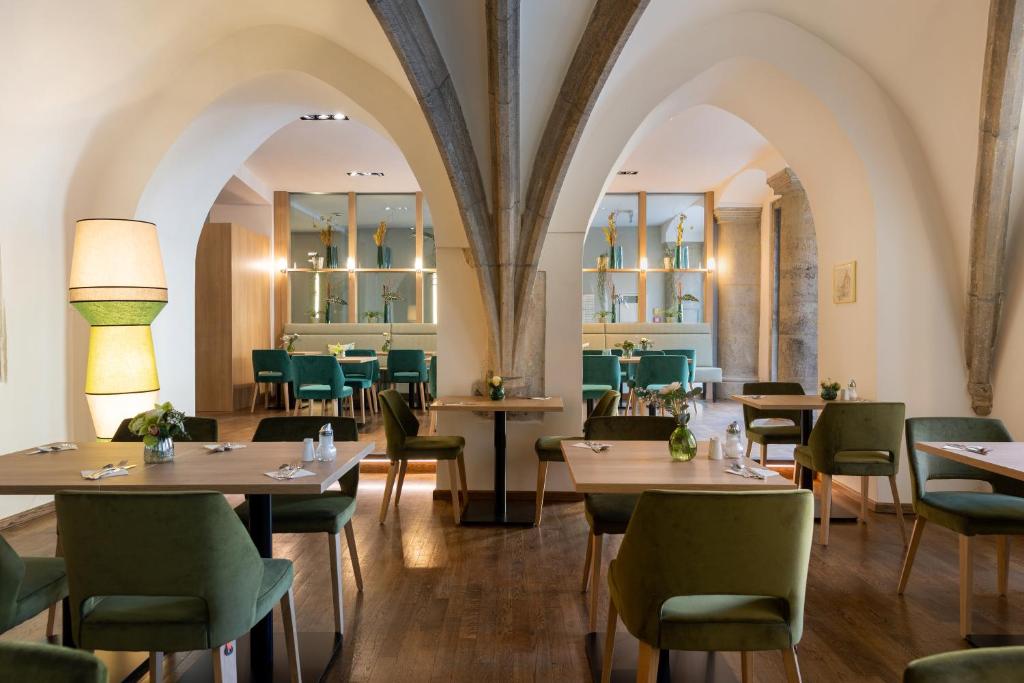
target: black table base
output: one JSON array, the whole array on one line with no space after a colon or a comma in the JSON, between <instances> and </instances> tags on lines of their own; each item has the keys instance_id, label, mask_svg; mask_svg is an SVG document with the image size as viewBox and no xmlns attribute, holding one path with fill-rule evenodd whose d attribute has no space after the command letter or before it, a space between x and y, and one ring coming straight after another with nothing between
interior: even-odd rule
<instances>
[{"instance_id":1,"label":"black table base","mask_svg":"<svg viewBox=\"0 0 1024 683\"><path fill-rule=\"evenodd\" d=\"M721 653L710 652L661 651L657 681L661 683L687 682L716 683L739 683L737 678ZM624 631L619 631L616 635L611 678L612 683L634 683L636 679L638 641ZM604 634L592 633L585 635L585 648L592 680L596 683L601 681L604 645Z\"/></svg>"},{"instance_id":2,"label":"black table base","mask_svg":"<svg viewBox=\"0 0 1024 683\"><path fill-rule=\"evenodd\" d=\"M492 526L497 525L520 526L533 526L535 521L535 503L526 501L516 501L506 502L505 509L505 515L500 519L496 516L494 499L488 497L471 500L462 512L461 521L463 525L479 525Z\"/></svg>"},{"instance_id":3,"label":"black table base","mask_svg":"<svg viewBox=\"0 0 1024 683\"><path fill-rule=\"evenodd\" d=\"M249 650L249 658L250 670L257 675L251 680L258 681L263 680L270 681L269 672L273 670L274 664L273 612L271 611L251 629L249 634L252 646ZM249 533L257 550L262 558L272 558L272 507L270 495L246 495L249 506ZM268 678L261 678L265 673Z\"/></svg>"},{"instance_id":4,"label":"black table base","mask_svg":"<svg viewBox=\"0 0 1024 683\"><path fill-rule=\"evenodd\" d=\"M985 647L996 647L1019 646L1024 645L1024 634L969 634L965 639L971 646L976 648Z\"/></svg>"}]
</instances>

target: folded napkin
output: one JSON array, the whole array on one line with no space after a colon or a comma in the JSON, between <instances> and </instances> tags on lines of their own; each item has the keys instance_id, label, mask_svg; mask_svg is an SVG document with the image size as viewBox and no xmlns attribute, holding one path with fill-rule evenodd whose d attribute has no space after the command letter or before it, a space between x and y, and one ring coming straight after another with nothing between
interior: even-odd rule
<instances>
[{"instance_id":1,"label":"folded napkin","mask_svg":"<svg viewBox=\"0 0 1024 683\"><path fill-rule=\"evenodd\" d=\"M94 480L120 476L125 476L129 474L128 470L124 468L113 468L107 470L94 479L93 475L100 470L82 470L81 475L83 479Z\"/></svg>"},{"instance_id":2,"label":"folded napkin","mask_svg":"<svg viewBox=\"0 0 1024 683\"><path fill-rule=\"evenodd\" d=\"M68 442L58 442L35 447L26 452L28 455L55 452L59 452L69 450L74 450L78 449L77 444Z\"/></svg>"},{"instance_id":3,"label":"folded napkin","mask_svg":"<svg viewBox=\"0 0 1024 683\"><path fill-rule=\"evenodd\" d=\"M755 467L750 466L740 469L732 467L725 468L724 472L748 478L767 479L776 476L780 476L778 472L767 468Z\"/></svg>"},{"instance_id":4,"label":"folded napkin","mask_svg":"<svg viewBox=\"0 0 1024 683\"><path fill-rule=\"evenodd\" d=\"M265 472L265 476L279 480L286 480L310 476L314 476L315 473L302 468L290 472L287 476L282 476L279 471L273 471Z\"/></svg>"},{"instance_id":5,"label":"folded napkin","mask_svg":"<svg viewBox=\"0 0 1024 683\"><path fill-rule=\"evenodd\" d=\"M598 452L607 450L611 448L611 444L595 442L581 441L573 444L574 447L583 448Z\"/></svg>"},{"instance_id":6,"label":"folded napkin","mask_svg":"<svg viewBox=\"0 0 1024 683\"><path fill-rule=\"evenodd\" d=\"M540 397L529 397L531 401L532 400L549 400L552 398L549 396L542 396Z\"/></svg>"},{"instance_id":7,"label":"folded napkin","mask_svg":"<svg viewBox=\"0 0 1024 683\"><path fill-rule=\"evenodd\" d=\"M212 453L229 451L238 449L245 448L245 444L227 442L220 444L207 444L203 447Z\"/></svg>"}]
</instances>

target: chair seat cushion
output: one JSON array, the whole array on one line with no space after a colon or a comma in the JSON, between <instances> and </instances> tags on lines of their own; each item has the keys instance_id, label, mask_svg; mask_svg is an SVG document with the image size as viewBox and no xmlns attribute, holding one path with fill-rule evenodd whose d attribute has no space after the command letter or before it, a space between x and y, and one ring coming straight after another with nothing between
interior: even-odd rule
<instances>
[{"instance_id":1,"label":"chair seat cushion","mask_svg":"<svg viewBox=\"0 0 1024 683\"><path fill-rule=\"evenodd\" d=\"M338 534L352 518L356 509L356 499L336 491L329 491L319 495L284 495L274 496L272 507L272 527L274 533L319 533ZM248 524L249 515L248 502L244 502L234 509L244 524Z\"/></svg>"},{"instance_id":2,"label":"chair seat cushion","mask_svg":"<svg viewBox=\"0 0 1024 683\"><path fill-rule=\"evenodd\" d=\"M624 534L640 494L614 494L599 493L584 495L585 513L588 522L594 534Z\"/></svg>"},{"instance_id":3,"label":"chair seat cushion","mask_svg":"<svg viewBox=\"0 0 1024 683\"><path fill-rule=\"evenodd\" d=\"M260 379L268 379L281 378L283 375L283 373L276 371L265 370L257 372Z\"/></svg>"},{"instance_id":4,"label":"chair seat cushion","mask_svg":"<svg viewBox=\"0 0 1024 683\"><path fill-rule=\"evenodd\" d=\"M364 389L369 389L374 383L368 378L363 378L347 375L345 378L345 383L347 387L363 390Z\"/></svg>"},{"instance_id":5,"label":"chair seat cushion","mask_svg":"<svg viewBox=\"0 0 1024 683\"><path fill-rule=\"evenodd\" d=\"M893 476L896 472L896 464L890 460L889 452L884 451L841 451L836 453L831 471L826 471L814 466L813 451L807 446L798 446L794 451L794 457L800 465L826 474L852 476Z\"/></svg>"},{"instance_id":6,"label":"chair seat cushion","mask_svg":"<svg viewBox=\"0 0 1024 683\"><path fill-rule=\"evenodd\" d=\"M749 440L760 444L801 444L801 430L799 426L791 423L787 424L752 424L746 431L746 435Z\"/></svg>"},{"instance_id":7,"label":"chair seat cushion","mask_svg":"<svg viewBox=\"0 0 1024 683\"><path fill-rule=\"evenodd\" d=\"M1024 534L1024 498L1003 494L984 492L958 491L944 491L940 492L928 492L915 504L915 511L930 521L961 534L969 535L986 534L1011 535Z\"/></svg>"},{"instance_id":8,"label":"chair seat cushion","mask_svg":"<svg viewBox=\"0 0 1024 683\"><path fill-rule=\"evenodd\" d=\"M547 462L564 462L563 451L562 453L561 444L563 440L581 439L584 437L556 436L545 436L537 439L535 443L535 450L539 460Z\"/></svg>"},{"instance_id":9,"label":"chair seat cushion","mask_svg":"<svg viewBox=\"0 0 1024 683\"><path fill-rule=\"evenodd\" d=\"M660 613L660 641L657 646L666 649L694 650L743 651L774 650L787 648L792 645L790 629L787 620L788 608L785 600L769 596L747 595L689 595L673 597L663 602Z\"/></svg>"},{"instance_id":10,"label":"chair seat cushion","mask_svg":"<svg viewBox=\"0 0 1024 683\"><path fill-rule=\"evenodd\" d=\"M608 391L617 389L609 385L595 384L582 384L582 397L584 400L599 399Z\"/></svg>"},{"instance_id":11,"label":"chair seat cushion","mask_svg":"<svg viewBox=\"0 0 1024 683\"><path fill-rule=\"evenodd\" d=\"M119 651L151 651L172 652L208 649L224 644L210 642L207 602L199 597L183 596L110 596L93 599L88 609L83 611L78 645L83 648ZM279 601L292 584L293 570L290 560L263 559L264 572L254 614L255 619L260 619ZM242 632L232 636L236 639L255 624L248 624Z\"/></svg>"},{"instance_id":12,"label":"chair seat cushion","mask_svg":"<svg viewBox=\"0 0 1024 683\"><path fill-rule=\"evenodd\" d=\"M447 460L456 458L463 450L465 445L465 439L461 436L413 436L406 437L403 451L399 458L404 459L428 459Z\"/></svg>"},{"instance_id":13,"label":"chair seat cushion","mask_svg":"<svg viewBox=\"0 0 1024 683\"><path fill-rule=\"evenodd\" d=\"M33 617L68 595L68 587L64 560L60 558L38 557L24 557L25 574L19 589L13 626Z\"/></svg>"},{"instance_id":14,"label":"chair seat cushion","mask_svg":"<svg viewBox=\"0 0 1024 683\"><path fill-rule=\"evenodd\" d=\"M306 385L301 385L295 392L297 398L303 399L322 400L331 400L339 398L346 398L352 395L354 390L349 386L341 386L336 396L330 386L321 384L308 384Z\"/></svg>"}]
</instances>

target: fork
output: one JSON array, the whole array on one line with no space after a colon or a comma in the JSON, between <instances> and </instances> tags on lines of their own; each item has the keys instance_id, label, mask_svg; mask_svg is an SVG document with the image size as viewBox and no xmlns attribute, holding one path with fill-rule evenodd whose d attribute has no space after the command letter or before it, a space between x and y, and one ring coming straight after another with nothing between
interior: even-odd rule
<instances>
[{"instance_id":1,"label":"fork","mask_svg":"<svg viewBox=\"0 0 1024 683\"><path fill-rule=\"evenodd\" d=\"M97 480L111 473L119 470L126 469L129 464L127 460L121 460L116 467L111 463L107 464L88 475L88 479L93 480Z\"/></svg>"},{"instance_id":2,"label":"fork","mask_svg":"<svg viewBox=\"0 0 1024 683\"><path fill-rule=\"evenodd\" d=\"M291 479L300 468L300 466L292 465L288 463L284 463L280 465L275 477L276 479L283 480Z\"/></svg>"}]
</instances>

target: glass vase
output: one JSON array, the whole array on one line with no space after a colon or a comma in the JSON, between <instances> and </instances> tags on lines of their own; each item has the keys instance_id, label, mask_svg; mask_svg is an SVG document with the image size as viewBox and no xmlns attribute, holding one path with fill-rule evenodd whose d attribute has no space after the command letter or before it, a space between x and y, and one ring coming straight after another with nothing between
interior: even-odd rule
<instances>
[{"instance_id":1,"label":"glass vase","mask_svg":"<svg viewBox=\"0 0 1024 683\"><path fill-rule=\"evenodd\" d=\"M685 414L677 417L677 426L670 437L669 444L670 457L673 461L682 462L690 461L696 456L697 450L697 445L695 437L687 426L689 415Z\"/></svg>"},{"instance_id":2,"label":"glass vase","mask_svg":"<svg viewBox=\"0 0 1024 683\"><path fill-rule=\"evenodd\" d=\"M394 323L393 302L385 302L383 314L384 314L384 323Z\"/></svg>"},{"instance_id":3,"label":"glass vase","mask_svg":"<svg viewBox=\"0 0 1024 683\"><path fill-rule=\"evenodd\" d=\"M166 437L158 440L156 444L152 445L144 445L144 462L148 464L155 464L171 462L174 457L174 445L172 437Z\"/></svg>"},{"instance_id":4,"label":"glass vase","mask_svg":"<svg viewBox=\"0 0 1024 683\"><path fill-rule=\"evenodd\" d=\"M490 390L490 400L495 401L503 400L505 397L505 391L503 386L492 386Z\"/></svg>"}]
</instances>

